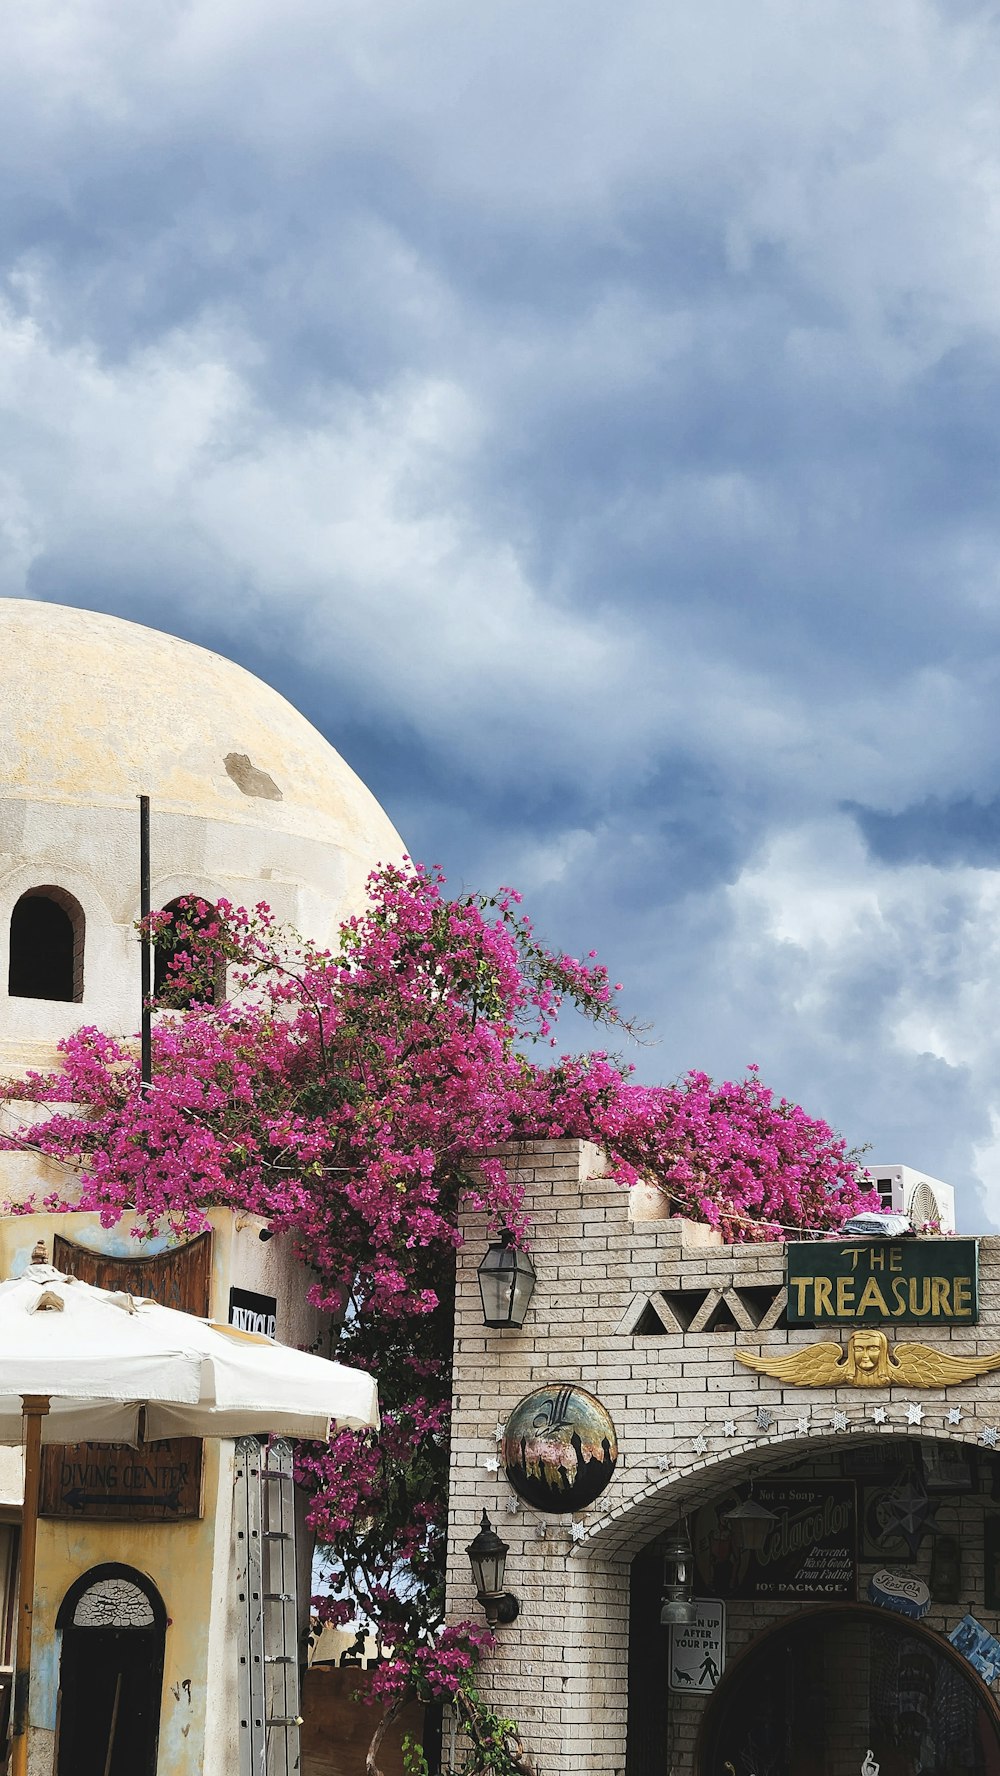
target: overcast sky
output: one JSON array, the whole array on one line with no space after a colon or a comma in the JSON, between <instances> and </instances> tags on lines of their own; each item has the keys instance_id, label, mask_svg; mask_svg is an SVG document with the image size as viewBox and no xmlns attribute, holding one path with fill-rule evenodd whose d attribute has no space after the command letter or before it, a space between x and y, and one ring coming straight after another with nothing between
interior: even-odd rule
<instances>
[{"instance_id":1,"label":"overcast sky","mask_svg":"<svg viewBox=\"0 0 1000 1776\"><path fill-rule=\"evenodd\" d=\"M318 724L379 795L416 857L442 863L456 885L518 884L546 937L576 950L598 947L657 1040L635 1056L643 1077L670 1079L691 1065L732 1077L747 1062L882 1161L909 1163L963 1186L965 1227L1000 1226L1000 6L988 0L149 0L38 0L6 12L1 70L0 593L110 610L220 649L270 679Z\"/></svg>"}]
</instances>

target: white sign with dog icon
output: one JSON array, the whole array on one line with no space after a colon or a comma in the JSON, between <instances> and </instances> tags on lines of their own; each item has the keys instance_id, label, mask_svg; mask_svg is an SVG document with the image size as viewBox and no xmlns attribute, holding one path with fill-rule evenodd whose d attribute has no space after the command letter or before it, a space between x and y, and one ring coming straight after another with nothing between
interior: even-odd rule
<instances>
[{"instance_id":1,"label":"white sign with dog icon","mask_svg":"<svg viewBox=\"0 0 1000 1776\"><path fill-rule=\"evenodd\" d=\"M725 1668L725 1605L722 1601L694 1599L696 1618L691 1624L671 1626L669 1645L669 1689L679 1692L704 1691L715 1689Z\"/></svg>"}]
</instances>

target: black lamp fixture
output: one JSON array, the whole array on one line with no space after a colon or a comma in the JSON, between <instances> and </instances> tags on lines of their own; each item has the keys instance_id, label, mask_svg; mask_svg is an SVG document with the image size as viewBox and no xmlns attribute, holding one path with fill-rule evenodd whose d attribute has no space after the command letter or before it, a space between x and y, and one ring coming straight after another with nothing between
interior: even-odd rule
<instances>
[{"instance_id":1,"label":"black lamp fixture","mask_svg":"<svg viewBox=\"0 0 1000 1776\"><path fill-rule=\"evenodd\" d=\"M518 1329L522 1326L535 1285L536 1274L530 1255L514 1247L512 1235L505 1231L500 1239L490 1245L477 1270L482 1301L484 1322L487 1327Z\"/></svg>"},{"instance_id":2,"label":"black lamp fixture","mask_svg":"<svg viewBox=\"0 0 1000 1776\"><path fill-rule=\"evenodd\" d=\"M722 1515L723 1521L730 1526L741 1548L751 1552L759 1551L764 1547L768 1533L779 1520L777 1514L755 1500L753 1496L753 1484L751 1481L747 1498Z\"/></svg>"},{"instance_id":3,"label":"black lamp fixture","mask_svg":"<svg viewBox=\"0 0 1000 1776\"><path fill-rule=\"evenodd\" d=\"M663 1552L664 1563L662 1604L659 1623L664 1626L682 1626L692 1624L697 1618L696 1606L692 1600L692 1570L693 1558L691 1544L686 1529L682 1526L668 1539Z\"/></svg>"},{"instance_id":4,"label":"black lamp fixture","mask_svg":"<svg viewBox=\"0 0 1000 1776\"><path fill-rule=\"evenodd\" d=\"M503 1589L505 1567L508 1545L496 1534L484 1508L479 1532L467 1548L478 1600L483 1606L490 1627L509 1624L519 1615L519 1602L516 1596Z\"/></svg>"}]
</instances>

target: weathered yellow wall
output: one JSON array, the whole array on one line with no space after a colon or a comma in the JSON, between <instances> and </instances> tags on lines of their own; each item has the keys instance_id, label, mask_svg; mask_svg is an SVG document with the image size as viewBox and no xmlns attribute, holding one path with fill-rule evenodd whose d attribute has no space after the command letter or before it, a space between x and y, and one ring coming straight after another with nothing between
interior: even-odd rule
<instances>
[{"instance_id":1,"label":"weathered yellow wall","mask_svg":"<svg viewBox=\"0 0 1000 1776\"><path fill-rule=\"evenodd\" d=\"M176 1523L43 1519L39 1523L30 1707L30 1776L51 1776L55 1743L61 1636L54 1623L68 1588L86 1572L108 1561L131 1566L151 1580L162 1597L168 1620L161 1704L158 1776L192 1776L229 1770L236 1723L238 1673L233 1590L232 1508L234 1444L227 1440L204 1445L202 1518ZM211 1211L212 1241L211 1317L226 1320L231 1285L277 1296L279 1339L290 1344L312 1344L317 1336L318 1317L305 1300L310 1277L281 1239L260 1242L260 1219L220 1209ZM92 1213L0 1217L0 1275L17 1275L26 1268L37 1240L43 1240L50 1255L56 1233L91 1250L124 1256L151 1255L166 1248L162 1238L137 1248L130 1216L108 1231Z\"/></svg>"},{"instance_id":2,"label":"weathered yellow wall","mask_svg":"<svg viewBox=\"0 0 1000 1776\"><path fill-rule=\"evenodd\" d=\"M194 1776L206 1767L206 1695L210 1677L208 1650L215 1551L215 1508L218 1496L220 1447L206 1444L204 1468L204 1514L201 1520L174 1524L109 1522L42 1519L39 1525L33 1643L30 1718L39 1770L51 1768L56 1720L61 1635L54 1628L59 1607L71 1584L92 1568L108 1561L132 1566L153 1581L163 1600L168 1617L161 1707L158 1776Z\"/></svg>"}]
</instances>

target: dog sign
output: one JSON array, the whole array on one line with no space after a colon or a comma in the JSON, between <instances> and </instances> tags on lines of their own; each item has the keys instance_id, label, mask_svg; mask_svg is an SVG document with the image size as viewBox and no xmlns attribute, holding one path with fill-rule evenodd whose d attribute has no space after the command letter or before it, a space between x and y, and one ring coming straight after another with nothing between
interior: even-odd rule
<instances>
[{"instance_id":1,"label":"dog sign","mask_svg":"<svg viewBox=\"0 0 1000 1776\"><path fill-rule=\"evenodd\" d=\"M695 1599L696 1618L691 1624L671 1626L669 1640L669 1689L679 1692L706 1691L715 1689L725 1667L725 1604L720 1601Z\"/></svg>"}]
</instances>

